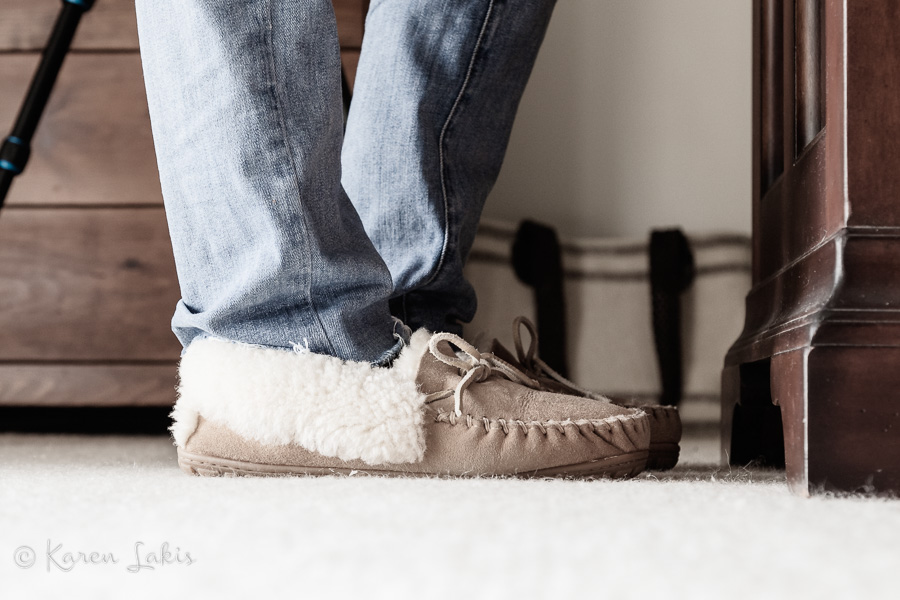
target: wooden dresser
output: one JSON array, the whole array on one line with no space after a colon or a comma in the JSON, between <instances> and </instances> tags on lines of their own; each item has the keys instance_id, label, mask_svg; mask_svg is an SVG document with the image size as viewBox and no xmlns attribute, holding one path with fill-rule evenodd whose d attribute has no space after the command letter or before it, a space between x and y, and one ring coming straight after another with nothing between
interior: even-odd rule
<instances>
[{"instance_id":1,"label":"wooden dresser","mask_svg":"<svg viewBox=\"0 0 900 600\"><path fill-rule=\"evenodd\" d=\"M100 0L84 18L33 143L32 157L24 174L15 180L0 219L0 406L164 406L173 404L176 367L181 347L170 329L170 321L179 293L160 190L141 71L133 0ZM59 0L4 0L0 8L0 132L10 128L59 9ZM368 0L335 0L344 64L351 82L355 72Z\"/></svg>"},{"instance_id":2,"label":"wooden dresser","mask_svg":"<svg viewBox=\"0 0 900 600\"><path fill-rule=\"evenodd\" d=\"M800 495L831 490L900 493L900 180L900 3L892 0L754 0L754 165L753 288L747 299L745 329L726 357L723 379L723 447L733 465L759 459L786 466L789 484Z\"/></svg>"}]
</instances>

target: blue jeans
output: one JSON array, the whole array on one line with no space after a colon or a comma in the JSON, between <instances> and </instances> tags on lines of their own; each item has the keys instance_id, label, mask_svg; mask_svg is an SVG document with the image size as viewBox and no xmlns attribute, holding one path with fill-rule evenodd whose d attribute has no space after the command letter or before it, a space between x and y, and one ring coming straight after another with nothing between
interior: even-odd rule
<instances>
[{"instance_id":1,"label":"blue jeans","mask_svg":"<svg viewBox=\"0 0 900 600\"><path fill-rule=\"evenodd\" d=\"M339 47L334 13L330 0L136 0L144 74L162 188L182 296L172 320L173 330L185 348L196 338L209 336L279 348L303 346L314 352L376 364L390 360L406 340L397 318L411 327L456 332L475 314L475 293L461 274L485 199L499 172L516 110L556 0L371 0L348 126L343 136Z\"/></svg>"}]
</instances>

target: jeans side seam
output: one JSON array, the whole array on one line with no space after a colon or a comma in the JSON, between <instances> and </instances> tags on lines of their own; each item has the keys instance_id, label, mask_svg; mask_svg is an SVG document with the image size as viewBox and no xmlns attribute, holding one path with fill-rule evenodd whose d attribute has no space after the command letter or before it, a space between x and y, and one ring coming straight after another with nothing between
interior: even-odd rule
<instances>
[{"instance_id":1,"label":"jeans side seam","mask_svg":"<svg viewBox=\"0 0 900 600\"><path fill-rule=\"evenodd\" d=\"M272 39L273 24L272 17L272 0L267 0L266 5L266 15L267 33L265 37L275 108L282 137L283 144L293 176L292 178L296 194L300 217L303 223L304 251L306 262L310 269L309 277L306 278L306 298L311 312L332 355L336 355L336 351L325 329L314 303L312 296L312 257L310 248L309 227L304 208L301 195L300 175L289 144L289 139L277 74L274 47Z\"/></svg>"},{"instance_id":2,"label":"jeans side seam","mask_svg":"<svg viewBox=\"0 0 900 600\"><path fill-rule=\"evenodd\" d=\"M477 58L494 9L495 0L490 0L474 47L471 55L463 82L442 128L438 141L439 167L444 214L443 226L444 232L444 238L438 263L430 277L423 283L415 287L416 290L432 283L438 276L444 264L449 244L449 201L447 189L447 178L445 173L446 163L444 153L445 138L452 120L470 83Z\"/></svg>"}]
</instances>

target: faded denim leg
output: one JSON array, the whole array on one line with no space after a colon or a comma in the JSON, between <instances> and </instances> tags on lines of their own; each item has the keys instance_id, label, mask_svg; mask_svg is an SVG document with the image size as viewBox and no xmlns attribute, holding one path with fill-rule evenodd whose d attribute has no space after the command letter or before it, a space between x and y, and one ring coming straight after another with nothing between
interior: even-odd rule
<instances>
[{"instance_id":1,"label":"faded denim leg","mask_svg":"<svg viewBox=\"0 0 900 600\"><path fill-rule=\"evenodd\" d=\"M551 16L555 0L371 0L343 152L343 184L362 219L366 230L388 267L393 279L392 312L411 326L460 333L462 323L470 321L476 310L475 292L463 276L463 267L472 245L484 203L498 175L507 146L513 120Z\"/></svg>"},{"instance_id":2,"label":"faded denim leg","mask_svg":"<svg viewBox=\"0 0 900 600\"><path fill-rule=\"evenodd\" d=\"M303 346L314 352L351 360L380 362L391 358L402 344L403 326L397 332L387 304L392 290L391 275L364 231L362 222L341 186L342 123L339 50L334 13L330 0L241 0L136 0L144 74L163 193L182 296L172 320L173 329L185 348L195 339L208 336L271 347L288 348Z\"/></svg>"}]
</instances>

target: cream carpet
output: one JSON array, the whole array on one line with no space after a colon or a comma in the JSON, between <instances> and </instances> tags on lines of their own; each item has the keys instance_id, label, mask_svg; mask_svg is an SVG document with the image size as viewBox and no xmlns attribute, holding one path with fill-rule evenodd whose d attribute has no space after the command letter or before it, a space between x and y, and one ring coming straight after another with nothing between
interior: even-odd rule
<instances>
[{"instance_id":1,"label":"cream carpet","mask_svg":"<svg viewBox=\"0 0 900 600\"><path fill-rule=\"evenodd\" d=\"M687 439L684 464L674 472L647 474L629 482L405 479L363 477L275 479L204 479L185 476L176 468L173 448L164 437L105 437L0 434L0 598L194 598L456 598L846 598L900 598L900 501L846 497L797 498L788 493L781 472L708 466L715 456L714 443L702 437Z\"/></svg>"}]
</instances>

